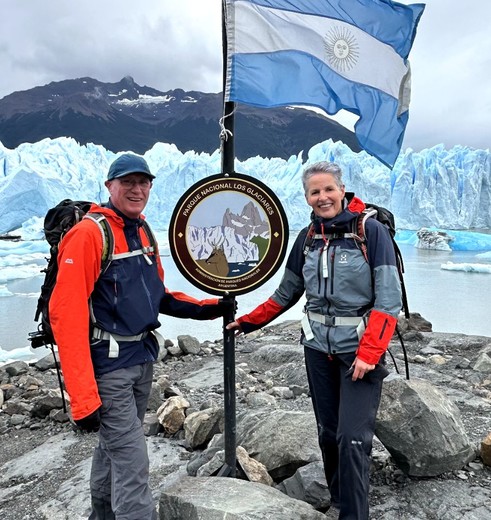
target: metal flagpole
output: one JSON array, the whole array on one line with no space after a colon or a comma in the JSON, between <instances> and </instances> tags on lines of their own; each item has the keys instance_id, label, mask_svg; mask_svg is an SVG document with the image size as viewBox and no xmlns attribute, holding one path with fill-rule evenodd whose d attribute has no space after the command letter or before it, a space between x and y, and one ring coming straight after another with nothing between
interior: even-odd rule
<instances>
[{"instance_id":1,"label":"metal flagpole","mask_svg":"<svg viewBox=\"0 0 491 520\"><path fill-rule=\"evenodd\" d=\"M235 319L235 297L225 292L224 299L229 300L229 311L223 318L224 364L224 414L225 418L224 433L225 464L219 472L218 476L236 477L236 406L235 383L235 334L233 330L228 330L224 327ZM235 103L223 101L223 126L221 148L221 154L222 174L231 176L234 172L235 151L234 146L234 115ZM225 94L227 54L226 11L225 0L222 0L222 35L223 57L223 97Z\"/></svg>"}]
</instances>

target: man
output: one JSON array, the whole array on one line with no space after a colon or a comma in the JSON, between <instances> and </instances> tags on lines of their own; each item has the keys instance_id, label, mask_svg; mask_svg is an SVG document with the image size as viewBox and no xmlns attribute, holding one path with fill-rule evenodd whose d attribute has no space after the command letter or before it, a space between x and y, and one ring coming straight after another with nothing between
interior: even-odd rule
<instances>
[{"instance_id":1,"label":"man","mask_svg":"<svg viewBox=\"0 0 491 520\"><path fill-rule=\"evenodd\" d=\"M159 350L158 335L154 332L160 325L158 318L159 312L178 317L198 319L210 319L223 315L227 304L216 298L199 301L182 293L170 292L163 286L164 275L158 251L142 215L148 200L154 177L143 157L128 153L120 156L111 164L105 184L110 194L109 203L100 206L93 204L86 217L69 231L61 242L58 256L59 272L50 303L50 320L58 348L66 388L70 397L72 418L82 431L99 431L99 443L94 452L90 481L92 510L89 520L113 519L122 520L143 520L156 518L156 512L148 482L149 462L142 424L152 383L153 365ZM108 267L101 273L104 246L109 241L102 237L100 218L107 220L114 239L114 254Z\"/></svg>"}]
</instances>

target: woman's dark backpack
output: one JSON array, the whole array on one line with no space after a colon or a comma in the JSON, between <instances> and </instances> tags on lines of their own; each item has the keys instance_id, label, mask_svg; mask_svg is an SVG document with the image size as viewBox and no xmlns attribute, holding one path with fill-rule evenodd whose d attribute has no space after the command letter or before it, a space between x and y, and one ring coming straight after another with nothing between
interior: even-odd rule
<instances>
[{"instance_id":1,"label":"woman's dark backpack","mask_svg":"<svg viewBox=\"0 0 491 520\"><path fill-rule=\"evenodd\" d=\"M404 265L401 251L395 240L396 231L394 215L386 208L372 204L367 203L365 209L358 218L357 223L357 228L355 232L359 240L360 248L366 260L368 261L365 230L365 223L368 218L374 218L383 224L388 228L391 237L396 259L396 264L399 276L402 294L402 309L406 318L409 319L409 308L406 290L403 276L404 272Z\"/></svg>"}]
</instances>

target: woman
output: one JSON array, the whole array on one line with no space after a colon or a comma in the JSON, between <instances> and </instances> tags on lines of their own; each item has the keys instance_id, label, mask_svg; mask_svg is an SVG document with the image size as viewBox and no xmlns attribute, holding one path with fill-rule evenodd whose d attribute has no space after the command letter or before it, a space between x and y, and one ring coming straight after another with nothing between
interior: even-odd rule
<instances>
[{"instance_id":1,"label":"woman","mask_svg":"<svg viewBox=\"0 0 491 520\"><path fill-rule=\"evenodd\" d=\"M332 502L327 517L345 520L367 520L370 459L376 416L379 404L383 379L387 374L383 358L394 331L401 305L401 292L394 251L388 229L373 218L366 220L367 260L359 247L360 243L352 237L359 217L366 205L351 193L346 193L340 167L334 163L320 162L305 168L302 178L307 203L312 209L312 226L300 231L289 256L280 286L270 298L250 313L229 324L227 328L246 333L263 327L295 304L305 292L307 301L302 326L301 342L304 346L306 368L313 406L318 426L318 436Z\"/></svg>"}]
</instances>

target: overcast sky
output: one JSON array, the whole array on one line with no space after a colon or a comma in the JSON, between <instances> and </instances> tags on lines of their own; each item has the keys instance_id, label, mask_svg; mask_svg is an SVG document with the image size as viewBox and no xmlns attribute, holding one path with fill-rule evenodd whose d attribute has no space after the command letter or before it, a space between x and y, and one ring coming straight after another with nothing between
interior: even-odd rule
<instances>
[{"instance_id":1,"label":"overcast sky","mask_svg":"<svg viewBox=\"0 0 491 520\"><path fill-rule=\"evenodd\" d=\"M165 91L177 88L207 92L222 92L221 0L215 0L28 0L0 0L0 98L15 91L25 90L51 82L87 76L105 82L115 82L130 74L137 83ZM442 143L448 148L458 144L483 149L489 149L491 134L491 0L427 0L414 45L409 57L412 70L412 92L409 121L403 146L419 150ZM341 119L349 125L352 115ZM406 4L417 2L402 0Z\"/></svg>"}]
</instances>

